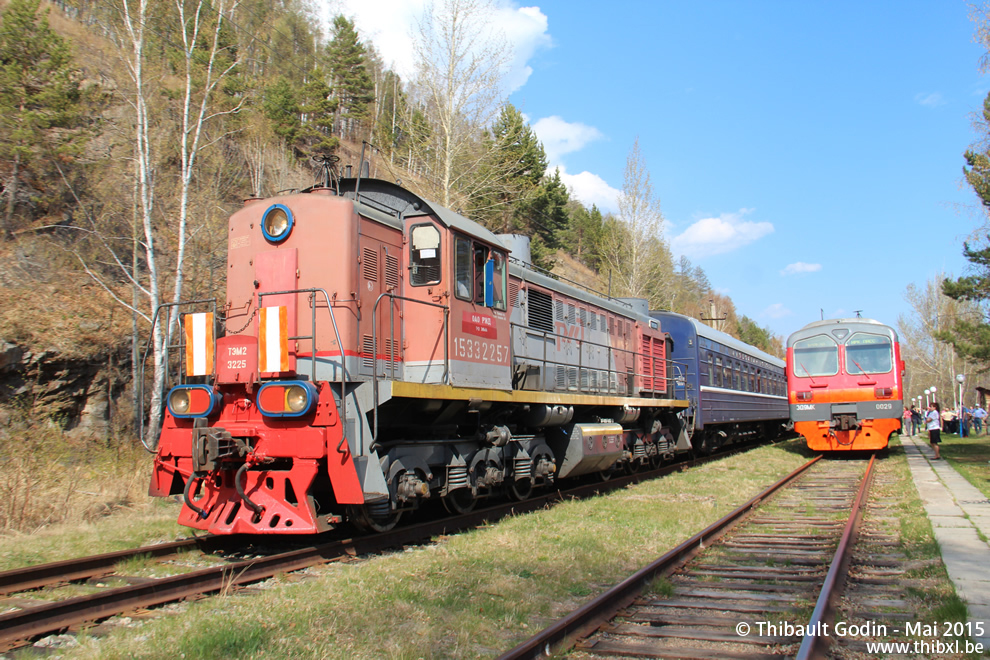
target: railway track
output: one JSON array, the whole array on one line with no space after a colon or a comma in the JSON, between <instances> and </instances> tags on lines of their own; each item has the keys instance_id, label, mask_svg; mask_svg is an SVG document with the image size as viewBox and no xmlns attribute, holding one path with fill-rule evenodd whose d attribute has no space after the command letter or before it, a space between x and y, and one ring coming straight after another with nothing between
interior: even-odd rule
<instances>
[{"instance_id":1,"label":"railway track","mask_svg":"<svg viewBox=\"0 0 990 660\"><path fill-rule=\"evenodd\" d=\"M398 528L390 532L354 538L339 538L265 556L242 557L246 539L235 537L205 537L0 572L0 652L25 645L46 634L77 628L116 615L137 611L188 598L235 588L317 564L378 552L404 545L425 542L434 537L467 529L508 516L541 509L563 499L574 499L596 495L724 457L728 453L696 459L660 468L536 496L521 502L505 503L457 516ZM165 571L181 573L164 577L135 577L122 574L117 568L138 557L160 561L195 550L201 551L216 565L189 570L173 563L165 567ZM87 581L89 587L99 587L96 592L49 601L54 587ZM218 552L235 553L231 556L218 558L211 555Z\"/></svg>"},{"instance_id":2,"label":"railway track","mask_svg":"<svg viewBox=\"0 0 990 660\"><path fill-rule=\"evenodd\" d=\"M868 496L877 464L874 457L867 462L847 460L811 461L746 504L599 597L502 656L499 660L544 657L554 650L575 649L575 657L710 658L826 658L826 644L838 643L850 652L865 652L867 640L903 636L897 624L915 617L905 591L913 581L902 579L904 571L919 567L899 553L896 520ZM870 507L870 522L863 527L864 512ZM836 634L836 621L843 631L856 634Z\"/></svg>"}]
</instances>

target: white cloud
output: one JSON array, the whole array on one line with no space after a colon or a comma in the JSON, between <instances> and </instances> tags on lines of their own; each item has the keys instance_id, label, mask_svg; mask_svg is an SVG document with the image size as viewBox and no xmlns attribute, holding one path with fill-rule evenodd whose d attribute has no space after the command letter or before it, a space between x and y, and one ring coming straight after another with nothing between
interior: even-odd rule
<instances>
[{"instance_id":1,"label":"white cloud","mask_svg":"<svg viewBox=\"0 0 990 660\"><path fill-rule=\"evenodd\" d=\"M550 167L559 165L563 155L577 151L585 147L588 143L604 138L603 134L596 128L577 122L568 122L558 116L551 116L540 119L530 126L544 147Z\"/></svg>"},{"instance_id":2,"label":"white cloud","mask_svg":"<svg viewBox=\"0 0 990 660\"><path fill-rule=\"evenodd\" d=\"M540 50L552 47L552 40L548 32L548 17L537 7L522 7L517 9L512 6L506 6L498 9L496 23L503 30L507 40L513 50L513 55L505 81L507 94L522 88L532 73L532 68L526 63Z\"/></svg>"},{"instance_id":3,"label":"white cloud","mask_svg":"<svg viewBox=\"0 0 990 660\"><path fill-rule=\"evenodd\" d=\"M822 269L822 265L817 263L812 264L801 262L795 262L785 267L780 273L783 276L816 272L820 271Z\"/></svg>"},{"instance_id":4,"label":"white cloud","mask_svg":"<svg viewBox=\"0 0 990 660\"><path fill-rule=\"evenodd\" d=\"M736 213L722 214L718 217L706 218L695 222L682 233L671 240L671 248L674 253L694 259L730 252L753 242L774 231L773 223L766 222L752 222L743 220L743 216L751 213L752 209L743 209Z\"/></svg>"},{"instance_id":5,"label":"white cloud","mask_svg":"<svg viewBox=\"0 0 990 660\"><path fill-rule=\"evenodd\" d=\"M934 92L932 93L919 93L915 95L915 101L919 104L928 107L935 107L947 104L940 92Z\"/></svg>"},{"instance_id":6,"label":"white cloud","mask_svg":"<svg viewBox=\"0 0 990 660\"><path fill-rule=\"evenodd\" d=\"M792 311L787 308L783 303L775 303L763 310L762 315L774 319L778 319L783 318L792 314Z\"/></svg>"},{"instance_id":7,"label":"white cloud","mask_svg":"<svg viewBox=\"0 0 990 660\"><path fill-rule=\"evenodd\" d=\"M427 4L426 0L377 0L373 3L362 0L334 0L325 5L324 21L328 26L335 15L342 14L353 21L362 39L372 42L386 64L408 82L414 77L416 67L413 34ZM548 30L548 18L538 7L518 7L511 1L497 0L495 9L488 26L493 37L503 37L512 50L512 57L504 74L505 93L511 93L524 85L532 71L527 63L539 49L551 47L552 43Z\"/></svg>"},{"instance_id":8,"label":"white cloud","mask_svg":"<svg viewBox=\"0 0 990 660\"><path fill-rule=\"evenodd\" d=\"M568 174L563 166L557 166L562 181L569 190L572 198L576 199L590 209L592 205L596 205L601 212L617 212L617 201L620 191L610 186L598 175L585 171L574 175Z\"/></svg>"}]
</instances>

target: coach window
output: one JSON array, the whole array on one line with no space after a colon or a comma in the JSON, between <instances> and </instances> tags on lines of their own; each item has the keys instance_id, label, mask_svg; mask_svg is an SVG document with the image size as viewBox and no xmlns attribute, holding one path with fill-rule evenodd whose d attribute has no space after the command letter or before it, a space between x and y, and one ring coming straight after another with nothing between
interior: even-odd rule
<instances>
[{"instance_id":1,"label":"coach window","mask_svg":"<svg viewBox=\"0 0 990 660\"><path fill-rule=\"evenodd\" d=\"M853 333L846 342L845 351L846 372L851 375L860 374L877 374L890 372L893 366L892 349L890 340L883 336L865 333Z\"/></svg>"},{"instance_id":2,"label":"coach window","mask_svg":"<svg viewBox=\"0 0 990 660\"><path fill-rule=\"evenodd\" d=\"M714 363L712 353L707 353L708 367L708 386L715 386Z\"/></svg>"},{"instance_id":3,"label":"coach window","mask_svg":"<svg viewBox=\"0 0 990 660\"><path fill-rule=\"evenodd\" d=\"M414 286L420 286L438 284L441 280L440 232L433 224L422 224L411 227L410 254L410 283Z\"/></svg>"},{"instance_id":4,"label":"coach window","mask_svg":"<svg viewBox=\"0 0 990 660\"><path fill-rule=\"evenodd\" d=\"M792 366L794 375L798 377L830 376L838 374L838 346L836 342L826 335L817 335L794 342L793 348L794 362Z\"/></svg>"},{"instance_id":5,"label":"coach window","mask_svg":"<svg viewBox=\"0 0 990 660\"><path fill-rule=\"evenodd\" d=\"M723 384L722 379L722 357L715 357L715 366L716 382L712 384L718 387L722 387Z\"/></svg>"},{"instance_id":6,"label":"coach window","mask_svg":"<svg viewBox=\"0 0 990 660\"><path fill-rule=\"evenodd\" d=\"M726 358L724 365L723 381L726 388L733 388L733 376L732 361Z\"/></svg>"}]
</instances>

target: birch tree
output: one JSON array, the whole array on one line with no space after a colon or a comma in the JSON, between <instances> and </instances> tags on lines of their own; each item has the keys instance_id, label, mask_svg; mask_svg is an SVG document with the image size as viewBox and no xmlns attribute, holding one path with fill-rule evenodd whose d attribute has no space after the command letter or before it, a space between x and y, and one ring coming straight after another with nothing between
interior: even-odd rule
<instances>
[{"instance_id":1,"label":"birch tree","mask_svg":"<svg viewBox=\"0 0 990 660\"><path fill-rule=\"evenodd\" d=\"M509 46L503 38L491 32L492 5L485 0L442 0L439 6L430 2L418 26L418 33L413 40L418 63L415 85L428 117L434 128L426 148L433 155L431 177L435 194L443 206L450 206L455 195L470 179L483 160L477 147L481 128L488 126L502 105L501 79L510 54Z\"/></svg>"},{"instance_id":2,"label":"birch tree","mask_svg":"<svg viewBox=\"0 0 990 660\"><path fill-rule=\"evenodd\" d=\"M947 331L961 321L981 318L980 310L975 304L951 299L942 292L942 284L946 278L944 273L938 273L922 287L909 285L904 296L913 311L912 316L902 315L898 318L897 327L901 341L903 358L906 364L905 388L908 394L916 395L934 385L939 392L949 393L955 391L954 376L961 373L967 376L976 371L975 366L958 356L951 343L945 341Z\"/></svg>"},{"instance_id":3,"label":"birch tree","mask_svg":"<svg viewBox=\"0 0 990 660\"><path fill-rule=\"evenodd\" d=\"M174 274L172 303L182 300L185 252L190 212L188 196L195 177L198 155L215 140L207 137L206 126L237 110L238 106L214 110L213 102L220 86L237 65L236 55L223 37L224 24L236 9L237 0L218 0L214 5L201 0L176 0L183 79L179 112L178 149L180 162L177 218L156 224L157 152L155 137L168 114L167 109L151 105L152 92L147 75L150 10L163 7L148 0L120 0L118 8L123 36L120 52L132 84L130 103L134 113L134 142L136 221L141 234L145 269L144 276L125 267L126 260L114 255L123 272L149 303L146 312L124 301L91 268L86 270L115 298L150 323L163 299L161 289L163 261L167 257L159 245L174 226L175 259L168 270ZM178 317L170 315L152 327L150 339L154 368L147 438L140 438L150 449L156 445L166 377L166 347Z\"/></svg>"},{"instance_id":4,"label":"birch tree","mask_svg":"<svg viewBox=\"0 0 990 660\"><path fill-rule=\"evenodd\" d=\"M673 259L663 232L665 222L659 199L654 193L649 172L643 159L637 138L627 158L622 191L618 199L618 214L604 224L601 243L602 276L611 282L611 294L626 297L646 298L653 309L669 309L672 299Z\"/></svg>"}]
</instances>

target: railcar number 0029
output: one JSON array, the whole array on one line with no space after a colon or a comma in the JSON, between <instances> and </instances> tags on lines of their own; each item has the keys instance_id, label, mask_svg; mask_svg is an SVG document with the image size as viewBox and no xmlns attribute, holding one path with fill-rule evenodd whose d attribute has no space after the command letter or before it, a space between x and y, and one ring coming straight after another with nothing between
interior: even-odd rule
<instances>
[{"instance_id":1,"label":"railcar number 0029","mask_svg":"<svg viewBox=\"0 0 990 660\"><path fill-rule=\"evenodd\" d=\"M457 357L496 363L501 364L508 359L509 348L490 342L475 340L463 337L455 338L455 357Z\"/></svg>"}]
</instances>

